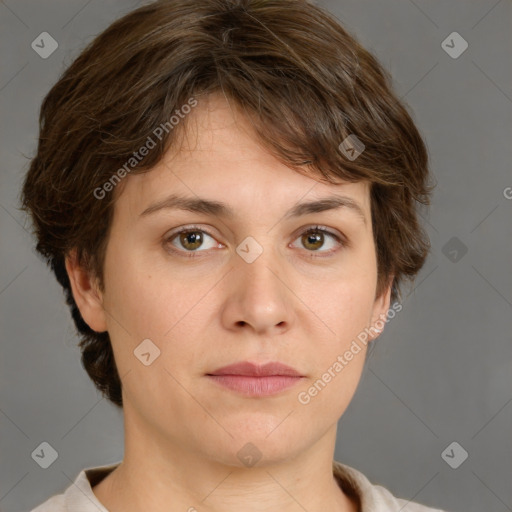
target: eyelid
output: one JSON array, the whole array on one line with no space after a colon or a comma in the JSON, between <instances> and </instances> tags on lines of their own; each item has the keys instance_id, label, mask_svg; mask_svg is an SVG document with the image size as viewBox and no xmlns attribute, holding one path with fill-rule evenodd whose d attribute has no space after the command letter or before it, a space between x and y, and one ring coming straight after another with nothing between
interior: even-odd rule
<instances>
[{"instance_id":1,"label":"eyelid","mask_svg":"<svg viewBox=\"0 0 512 512\"><path fill-rule=\"evenodd\" d=\"M346 238L342 233L336 230L335 230L323 225L315 224L309 227L305 228L301 228L293 235L295 240L299 236L311 232L319 231L332 236L337 239L341 243L347 243Z\"/></svg>"},{"instance_id":2,"label":"eyelid","mask_svg":"<svg viewBox=\"0 0 512 512\"><path fill-rule=\"evenodd\" d=\"M204 228L204 226L194 225L187 225L175 229L170 232L169 232L164 235L164 239L168 240L173 237L183 232L190 232L199 231L204 232L210 236L214 238L215 238L215 235L211 234L209 230Z\"/></svg>"}]
</instances>

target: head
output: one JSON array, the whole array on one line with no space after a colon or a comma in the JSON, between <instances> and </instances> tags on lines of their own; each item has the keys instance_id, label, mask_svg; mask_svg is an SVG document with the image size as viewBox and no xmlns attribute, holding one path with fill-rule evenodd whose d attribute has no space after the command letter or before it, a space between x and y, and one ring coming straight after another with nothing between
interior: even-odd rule
<instances>
[{"instance_id":1,"label":"head","mask_svg":"<svg viewBox=\"0 0 512 512\"><path fill-rule=\"evenodd\" d=\"M22 203L34 221L38 252L45 257L63 288L79 334L83 365L98 389L115 405L123 406L123 399L160 432L196 443L198 431L186 422L209 420L190 395L202 403L223 396L216 414L231 433L251 430L254 438L270 427L278 405L291 404L289 393L256 405L205 385L207 371L241 360L280 360L302 371L306 390L344 354L358 335L387 313L390 303L398 300L402 284L416 275L425 261L429 243L418 221L418 206L429 202L427 148L405 107L392 90L390 77L373 56L323 10L303 0L178 0L153 2L122 17L94 39L65 72L45 98L41 108L39 145L23 184ZM324 415L319 428L338 420L353 396L363 367L366 345L307 407L295 398L297 426ZM161 354L147 367L133 353L148 338ZM300 203L323 200L333 196L344 198L335 209L329 200L298 215L286 215ZM312 441L315 434L307 425L288 438L291 447ZM185 209L161 207L170 196L180 197ZM346 151L355 136L365 146L358 156ZM255 259L241 257L246 247ZM173 420L178 413L183 420L179 426ZM183 226L194 235L176 232Z\"/></svg>"}]
</instances>

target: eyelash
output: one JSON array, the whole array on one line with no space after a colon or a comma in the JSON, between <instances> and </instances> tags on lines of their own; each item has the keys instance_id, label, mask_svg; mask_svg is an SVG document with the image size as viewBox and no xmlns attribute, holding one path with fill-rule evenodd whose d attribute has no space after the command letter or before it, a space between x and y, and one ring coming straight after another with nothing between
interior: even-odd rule
<instances>
[{"instance_id":1,"label":"eyelash","mask_svg":"<svg viewBox=\"0 0 512 512\"><path fill-rule=\"evenodd\" d=\"M342 248L348 246L348 242L333 232L319 225L308 228L300 233L294 240L307 234L312 233L320 233L331 236ZM187 233L200 232L205 233L212 238L216 237L203 228L198 226L186 226L174 232L169 236L164 239L164 245L169 245L178 236L183 233ZM198 251L188 251L178 250L171 247L169 251L182 257L189 258L193 258L202 257L197 255L197 253L204 252L208 252L208 250ZM337 249L326 251L310 251L303 249L311 254L311 257L328 257L339 251Z\"/></svg>"}]
</instances>

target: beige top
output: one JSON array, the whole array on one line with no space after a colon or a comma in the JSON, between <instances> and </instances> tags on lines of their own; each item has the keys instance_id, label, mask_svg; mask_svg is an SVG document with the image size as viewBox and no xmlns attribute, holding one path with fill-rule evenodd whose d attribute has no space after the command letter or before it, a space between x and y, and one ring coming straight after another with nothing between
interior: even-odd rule
<instances>
[{"instance_id":1,"label":"beige top","mask_svg":"<svg viewBox=\"0 0 512 512\"><path fill-rule=\"evenodd\" d=\"M343 492L359 501L359 512L444 512L440 509L430 508L408 500L396 498L384 487L372 484L362 473L355 469L333 460L333 472ZM100 503L91 489L103 479L118 466L120 462L114 464L88 468L83 469L78 475L73 483L61 494L53 496L30 512L109 512L106 508Z\"/></svg>"}]
</instances>

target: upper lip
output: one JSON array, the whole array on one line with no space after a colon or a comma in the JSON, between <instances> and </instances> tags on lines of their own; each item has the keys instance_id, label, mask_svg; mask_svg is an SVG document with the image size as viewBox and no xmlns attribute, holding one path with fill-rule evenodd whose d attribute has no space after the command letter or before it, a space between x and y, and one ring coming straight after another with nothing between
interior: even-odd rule
<instances>
[{"instance_id":1,"label":"upper lip","mask_svg":"<svg viewBox=\"0 0 512 512\"><path fill-rule=\"evenodd\" d=\"M302 377L302 375L295 369L279 362L271 362L261 365L255 364L248 361L244 361L225 366L207 374L210 375L233 375L258 377L273 376L281 376Z\"/></svg>"}]
</instances>

